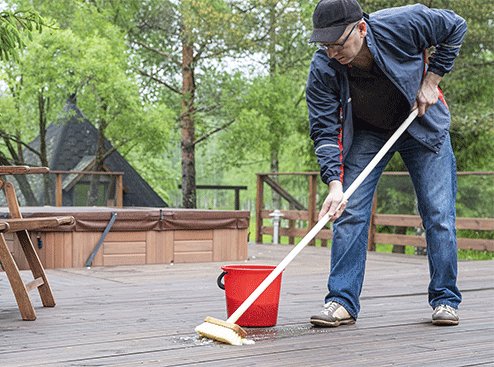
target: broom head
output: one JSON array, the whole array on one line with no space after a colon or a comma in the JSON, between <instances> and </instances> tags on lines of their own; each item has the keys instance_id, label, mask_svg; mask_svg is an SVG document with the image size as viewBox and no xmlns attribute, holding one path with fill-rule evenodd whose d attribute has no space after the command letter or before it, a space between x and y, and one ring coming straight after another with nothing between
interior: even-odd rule
<instances>
[{"instance_id":1,"label":"broom head","mask_svg":"<svg viewBox=\"0 0 494 367\"><path fill-rule=\"evenodd\" d=\"M246 331L239 326L235 324L224 321L210 317L207 317L204 323L196 327L195 330L200 336L219 341L225 343L233 345L254 344L254 342L250 340L246 339L247 334Z\"/></svg>"}]
</instances>

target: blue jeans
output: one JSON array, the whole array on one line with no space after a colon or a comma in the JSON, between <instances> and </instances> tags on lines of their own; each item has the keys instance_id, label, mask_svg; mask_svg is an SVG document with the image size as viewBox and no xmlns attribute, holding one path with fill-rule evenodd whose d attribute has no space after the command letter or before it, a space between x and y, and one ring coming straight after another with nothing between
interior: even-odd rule
<instances>
[{"instance_id":1,"label":"blue jeans","mask_svg":"<svg viewBox=\"0 0 494 367\"><path fill-rule=\"evenodd\" d=\"M461 300L461 295L456 285L457 273L457 248L455 222L456 214L455 206L456 194L456 162L452 151L449 134L439 153L432 152L405 132L350 198L344 213L334 224L334 232L331 253L331 270L328 282L329 292L325 298L326 302L335 301L344 306L353 317L357 318L360 308L359 298L363 283L367 250L368 232L373 196L381 175L394 153L399 152L410 174L416 193L419 212L423 222L427 244L430 278L428 290L430 305L434 308L442 303L457 308ZM356 131L349 154L345 161L343 185L345 191L385 143L388 139L374 132Z\"/></svg>"}]
</instances>

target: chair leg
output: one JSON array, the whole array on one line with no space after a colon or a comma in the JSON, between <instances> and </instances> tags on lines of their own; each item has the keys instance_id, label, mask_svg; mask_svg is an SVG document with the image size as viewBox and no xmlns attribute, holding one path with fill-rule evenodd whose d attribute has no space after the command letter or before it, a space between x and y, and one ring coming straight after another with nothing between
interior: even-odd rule
<instances>
[{"instance_id":1,"label":"chair leg","mask_svg":"<svg viewBox=\"0 0 494 367\"><path fill-rule=\"evenodd\" d=\"M0 259L9 280L21 314L23 319L31 321L36 319L36 314L24 282L21 277L17 266L9 250L4 238L3 234L0 234Z\"/></svg>"},{"instance_id":2,"label":"chair leg","mask_svg":"<svg viewBox=\"0 0 494 367\"><path fill-rule=\"evenodd\" d=\"M35 280L26 286L23 282L22 287L26 292L37 287L44 307L54 307L56 303L50 286L43 267L35 250L29 234L25 229L21 231L15 232L19 240L20 245L23 250L31 271ZM14 186L11 182L6 182L0 176L0 185L4 190L11 218L22 218ZM1 237L12 263L17 271L17 275L20 277L18 270L6 245L2 234ZM28 294L27 295L30 305L33 307ZM25 320L31 318L26 318L22 315ZM32 320L36 318L35 314Z\"/></svg>"},{"instance_id":3,"label":"chair leg","mask_svg":"<svg viewBox=\"0 0 494 367\"><path fill-rule=\"evenodd\" d=\"M41 278L43 281L41 285L37 286L42 302L44 307L53 307L56 305L54 297L45 272L38 255L34 247L30 237L27 231L23 229L23 231L16 232L20 244L23 250L34 278L35 279Z\"/></svg>"}]
</instances>

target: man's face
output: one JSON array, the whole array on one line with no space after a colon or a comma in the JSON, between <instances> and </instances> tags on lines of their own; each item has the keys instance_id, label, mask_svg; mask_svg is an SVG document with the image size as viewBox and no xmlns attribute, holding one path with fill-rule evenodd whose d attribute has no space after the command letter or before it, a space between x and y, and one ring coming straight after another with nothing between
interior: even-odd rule
<instances>
[{"instance_id":1,"label":"man's face","mask_svg":"<svg viewBox=\"0 0 494 367\"><path fill-rule=\"evenodd\" d=\"M330 58L334 58L340 63L344 65L351 63L360 51L361 50L366 33L365 27L361 27L362 20L354 24L350 24L340 38L334 43L329 44L323 43L321 45L326 47L326 52Z\"/></svg>"}]
</instances>

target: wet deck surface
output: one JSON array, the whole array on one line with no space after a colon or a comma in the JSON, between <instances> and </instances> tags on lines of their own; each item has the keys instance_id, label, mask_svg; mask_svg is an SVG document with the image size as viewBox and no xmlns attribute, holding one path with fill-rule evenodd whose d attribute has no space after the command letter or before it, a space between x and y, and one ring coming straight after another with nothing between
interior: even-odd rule
<instances>
[{"instance_id":1,"label":"wet deck surface","mask_svg":"<svg viewBox=\"0 0 494 367\"><path fill-rule=\"evenodd\" d=\"M430 322L431 310L427 302L428 267L426 258L407 255L369 253L366 276L361 301L362 309L356 324L329 329L312 328L308 319L321 309L326 289L330 249L309 247L303 250L284 272L276 327L246 329L256 344L251 346L230 346L199 338L193 329L208 316L226 320L225 293L215 285L223 263L208 263L57 269L46 270L57 302L56 308L43 308L36 291L30 292L39 319L31 322L22 321L5 273L0 273L0 366L449 366L494 366L494 261L459 261L459 286L464 299L460 307L461 324L454 327L435 327ZM291 249L286 246L249 244L249 264L277 265ZM30 274L23 272L27 280Z\"/></svg>"}]
</instances>

